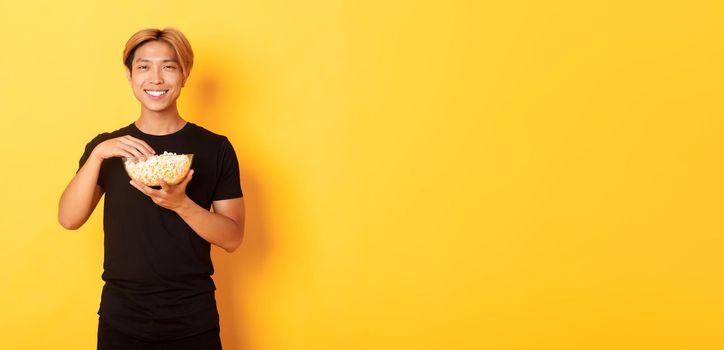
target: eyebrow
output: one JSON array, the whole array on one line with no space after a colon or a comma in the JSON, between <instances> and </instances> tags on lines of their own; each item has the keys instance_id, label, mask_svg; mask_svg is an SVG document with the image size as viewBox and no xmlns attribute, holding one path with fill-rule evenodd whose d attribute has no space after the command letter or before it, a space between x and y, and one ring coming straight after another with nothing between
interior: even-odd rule
<instances>
[{"instance_id":1,"label":"eyebrow","mask_svg":"<svg viewBox=\"0 0 724 350\"><path fill-rule=\"evenodd\" d=\"M151 60L143 58L136 60L136 63L145 62L151 62ZM161 61L163 63L167 62L171 62L178 63L178 61L174 59L166 59Z\"/></svg>"}]
</instances>

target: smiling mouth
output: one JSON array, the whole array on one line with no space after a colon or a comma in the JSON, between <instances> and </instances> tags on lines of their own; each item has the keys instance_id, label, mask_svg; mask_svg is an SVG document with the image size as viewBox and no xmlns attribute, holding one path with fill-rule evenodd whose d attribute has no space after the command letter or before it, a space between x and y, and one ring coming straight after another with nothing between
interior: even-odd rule
<instances>
[{"instance_id":1,"label":"smiling mouth","mask_svg":"<svg viewBox=\"0 0 724 350\"><path fill-rule=\"evenodd\" d=\"M169 90L144 90L147 94L154 97L158 97L163 95Z\"/></svg>"}]
</instances>

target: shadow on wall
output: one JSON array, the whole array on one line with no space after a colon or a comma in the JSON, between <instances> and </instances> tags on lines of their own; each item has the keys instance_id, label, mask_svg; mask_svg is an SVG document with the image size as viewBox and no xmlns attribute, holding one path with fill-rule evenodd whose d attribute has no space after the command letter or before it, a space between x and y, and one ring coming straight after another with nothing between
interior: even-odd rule
<instances>
[{"instance_id":1,"label":"shadow on wall","mask_svg":"<svg viewBox=\"0 0 724 350\"><path fill-rule=\"evenodd\" d=\"M220 54L214 56L214 52L225 52L201 48L203 65L195 66L185 91L186 109L192 115L188 116L200 125L214 132L227 136L234 146L240 166L241 182L246 210L245 236L240 248L230 254L217 247L212 247L212 257L215 268L214 280L217 286L216 297L220 316L222 344L225 350L242 350L251 349L249 324L253 324L255 318L246 306L252 303L249 290L254 290L259 280L257 276L264 270L265 259L270 251L270 236L265 215L266 207L263 184L257 177L249 150L259 150L250 132L243 127L248 108L247 91L243 79L234 78L243 67L233 56Z\"/></svg>"}]
</instances>

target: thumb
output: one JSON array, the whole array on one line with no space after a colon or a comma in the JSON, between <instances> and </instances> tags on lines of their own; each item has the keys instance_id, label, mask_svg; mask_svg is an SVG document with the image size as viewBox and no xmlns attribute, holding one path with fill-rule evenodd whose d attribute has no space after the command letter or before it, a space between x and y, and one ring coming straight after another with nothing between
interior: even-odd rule
<instances>
[{"instance_id":1,"label":"thumb","mask_svg":"<svg viewBox=\"0 0 724 350\"><path fill-rule=\"evenodd\" d=\"M192 174L193 176L194 171L195 170L191 169L184 180L183 180L181 184L185 187L190 181L192 178Z\"/></svg>"}]
</instances>

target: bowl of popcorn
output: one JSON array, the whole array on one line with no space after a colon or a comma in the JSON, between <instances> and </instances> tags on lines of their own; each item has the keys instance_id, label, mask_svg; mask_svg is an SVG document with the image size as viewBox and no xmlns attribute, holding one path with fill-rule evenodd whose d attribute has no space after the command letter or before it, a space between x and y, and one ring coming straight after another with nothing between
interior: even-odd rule
<instances>
[{"instance_id":1,"label":"bowl of popcorn","mask_svg":"<svg viewBox=\"0 0 724 350\"><path fill-rule=\"evenodd\" d=\"M170 185L176 185L184 180L190 169L193 157L193 154L177 154L170 152L164 152L163 154L150 156L143 160L137 160L133 158L123 158L124 167L130 178L137 182L142 183L148 186L161 186L161 179Z\"/></svg>"}]
</instances>

